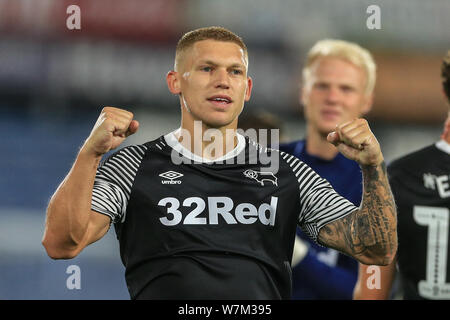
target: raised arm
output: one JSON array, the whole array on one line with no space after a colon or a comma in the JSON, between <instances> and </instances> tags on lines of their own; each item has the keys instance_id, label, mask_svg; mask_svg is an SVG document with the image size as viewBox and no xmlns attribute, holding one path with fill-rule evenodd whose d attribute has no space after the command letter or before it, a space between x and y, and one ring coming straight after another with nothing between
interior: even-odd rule
<instances>
[{"instance_id":1,"label":"raised arm","mask_svg":"<svg viewBox=\"0 0 450 320\"><path fill-rule=\"evenodd\" d=\"M79 254L83 248L99 239L108 231L110 223L110 217L91 210L92 192L97 169L103 154L119 146L125 138L137 131L139 125L137 121L133 119L133 114L127 111L106 106L102 111L90 135L82 147L70 171L55 192L48 205L43 239L42 243L50 257L54 259L70 259Z\"/></svg>"},{"instance_id":2,"label":"raised arm","mask_svg":"<svg viewBox=\"0 0 450 320\"><path fill-rule=\"evenodd\" d=\"M365 119L358 119L339 126L328 136L328 140L332 143L348 158L356 161L360 164L363 175L363 198L359 209L342 218L327 224L319 230L318 241L324 245L341 251L353 257L364 264L387 265L391 263L395 256L397 248L397 219L396 208L388 180L383 156L379 144Z\"/></svg>"}]
</instances>

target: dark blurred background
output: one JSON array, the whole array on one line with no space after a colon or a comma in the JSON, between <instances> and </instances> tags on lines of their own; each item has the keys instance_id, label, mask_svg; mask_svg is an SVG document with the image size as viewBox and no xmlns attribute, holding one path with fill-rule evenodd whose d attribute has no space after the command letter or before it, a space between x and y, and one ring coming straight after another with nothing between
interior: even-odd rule
<instances>
[{"instance_id":1,"label":"dark blurred background","mask_svg":"<svg viewBox=\"0 0 450 320\"><path fill-rule=\"evenodd\" d=\"M249 49L250 61L249 72L254 81L253 94L242 115L264 112L272 113L281 120L284 139L291 140L303 137L305 127L301 108L298 102L298 91L300 72L307 51L318 39L337 38L356 42L372 51L378 66L374 108L367 118L380 142L387 161L436 141L439 136L448 109L442 94L439 74L441 59L450 45L450 0L279 0L126 0L0 0L0 299L129 299L114 231L110 230L105 238L89 247L73 260L54 261L47 257L41 243L44 228L45 210L50 197L70 168L81 145L90 132L102 107L106 105L124 108L134 112L141 125L139 132L127 140L126 144L147 142L178 127L180 114L178 100L168 92L164 76L172 68L176 42L186 32L195 28L214 25L223 26L242 36ZM71 290L66 286L67 268L75 264L81 269L81 288ZM66 20L72 15L65 10L74 3L81 9L81 30L68 30ZM369 5L377 5L381 10L381 29L370 30L365 24L371 13L366 12Z\"/></svg>"}]
</instances>

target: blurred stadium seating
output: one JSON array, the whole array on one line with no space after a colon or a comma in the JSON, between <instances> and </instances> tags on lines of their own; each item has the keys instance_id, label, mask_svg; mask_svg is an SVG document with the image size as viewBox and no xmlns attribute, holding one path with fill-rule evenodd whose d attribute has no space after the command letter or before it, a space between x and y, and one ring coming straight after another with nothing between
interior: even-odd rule
<instances>
[{"instance_id":1,"label":"blurred stadium seating","mask_svg":"<svg viewBox=\"0 0 450 320\"><path fill-rule=\"evenodd\" d=\"M114 231L72 261L51 261L40 243L43 231L46 205L51 195L70 168L79 148L89 133L103 105L111 105L126 108L135 113L142 127L126 144L146 142L179 126L179 108L177 99L168 92L164 79L166 74L172 67L176 42L183 33L197 27L216 25L227 27L243 37L249 49L250 59L250 74L254 80L253 95L244 112L263 110L274 113L284 121L285 135L293 140L304 135L304 124L297 93L300 71L306 51L316 41L323 38L339 38L358 42L372 51L378 64L378 77L374 109L368 117L388 161L407 152L417 149L438 139L447 108L440 92L439 66L441 58L450 44L450 0L423 1L419 0L284 0L280 2L265 0L131 0L125 1L95 0L0 0L0 159L0 299L127 299L128 295ZM80 266L82 274L82 289L67 290L65 269L72 264ZM371 3L381 7L381 30L366 29L367 8ZM67 30L67 6L77 4L81 9L81 30Z\"/></svg>"}]
</instances>

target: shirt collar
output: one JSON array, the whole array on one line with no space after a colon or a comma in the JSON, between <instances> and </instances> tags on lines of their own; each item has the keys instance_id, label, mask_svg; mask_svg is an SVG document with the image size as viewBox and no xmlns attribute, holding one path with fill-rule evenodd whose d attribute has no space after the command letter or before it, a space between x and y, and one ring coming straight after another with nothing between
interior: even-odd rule
<instances>
[{"instance_id":1,"label":"shirt collar","mask_svg":"<svg viewBox=\"0 0 450 320\"><path fill-rule=\"evenodd\" d=\"M450 144L447 142L443 140L439 140L441 141L436 142L435 146L442 151L448 154L450 154Z\"/></svg>"},{"instance_id":2,"label":"shirt collar","mask_svg":"<svg viewBox=\"0 0 450 320\"><path fill-rule=\"evenodd\" d=\"M219 162L236 157L245 147L246 142L245 137L236 132L238 140L237 146L232 150L226 154L221 157L214 159L209 159L201 157L193 153L182 145L178 140L175 135L181 129L179 128L165 135L164 138L169 146L176 151L181 154L185 157L195 162L202 163L210 163Z\"/></svg>"}]
</instances>

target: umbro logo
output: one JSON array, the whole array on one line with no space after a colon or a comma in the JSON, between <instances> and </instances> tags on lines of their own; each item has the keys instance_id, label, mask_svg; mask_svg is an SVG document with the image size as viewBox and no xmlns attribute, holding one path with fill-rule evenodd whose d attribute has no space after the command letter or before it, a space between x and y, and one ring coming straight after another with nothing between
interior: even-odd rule
<instances>
[{"instance_id":1,"label":"umbro logo","mask_svg":"<svg viewBox=\"0 0 450 320\"><path fill-rule=\"evenodd\" d=\"M174 171L168 171L161 174L159 174L159 176L167 180L161 180L161 183L164 184L180 184L183 182L180 180L174 180L180 178L185 175Z\"/></svg>"}]
</instances>

